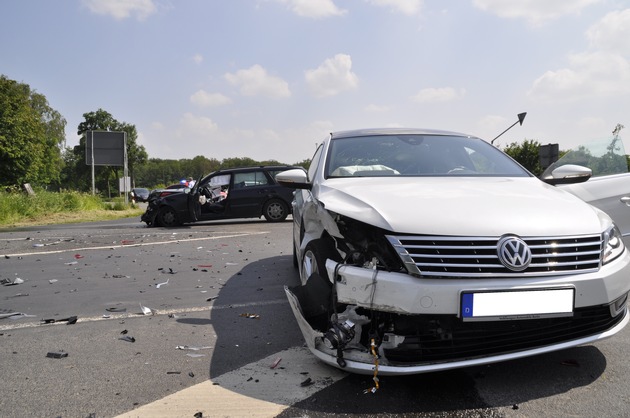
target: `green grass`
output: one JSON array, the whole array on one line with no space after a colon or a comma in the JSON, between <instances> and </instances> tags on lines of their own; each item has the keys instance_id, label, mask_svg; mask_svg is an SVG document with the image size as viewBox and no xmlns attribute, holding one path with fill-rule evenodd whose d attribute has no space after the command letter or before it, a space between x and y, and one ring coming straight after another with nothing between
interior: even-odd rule
<instances>
[{"instance_id":1,"label":"green grass","mask_svg":"<svg viewBox=\"0 0 630 418\"><path fill-rule=\"evenodd\" d=\"M125 204L124 198L116 198L109 202L105 202L98 196L94 196L90 194L74 192L58 192L36 191L34 196L19 192L9 193L0 192L0 226L6 227L28 225L39 225L103 220L139 216L144 211L133 204Z\"/></svg>"}]
</instances>

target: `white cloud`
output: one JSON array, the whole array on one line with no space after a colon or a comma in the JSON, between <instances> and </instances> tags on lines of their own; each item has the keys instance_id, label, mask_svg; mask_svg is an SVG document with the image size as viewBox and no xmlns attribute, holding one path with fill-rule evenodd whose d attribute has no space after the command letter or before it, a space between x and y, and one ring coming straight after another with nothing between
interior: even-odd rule
<instances>
[{"instance_id":1,"label":"white cloud","mask_svg":"<svg viewBox=\"0 0 630 418\"><path fill-rule=\"evenodd\" d=\"M586 34L590 42L591 48L597 48L615 52L626 56L630 56L630 9L619 11L615 11L610 13L605 16L598 22L589 28Z\"/></svg>"},{"instance_id":2,"label":"white cloud","mask_svg":"<svg viewBox=\"0 0 630 418\"><path fill-rule=\"evenodd\" d=\"M579 54L575 54L569 57L569 67L553 71L548 71L536 80L528 94L533 99L545 101L574 101L587 98L598 98L630 94L630 62L618 54L606 52L585 52Z\"/></svg>"},{"instance_id":3,"label":"white cloud","mask_svg":"<svg viewBox=\"0 0 630 418\"><path fill-rule=\"evenodd\" d=\"M193 61L197 64L201 64L203 61L203 56L200 54L195 54L193 57Z\"/></svg>"},{"instance_id":4,"label":"white cloud","mask_svg":"<svg viewBox=\"0 0 630 418\"><path fill-rule=\"evenodd\" d=\"M388 7L394 10L402 13L408 15L413 15L419 13L422 7L423 0L367 0L368 2L378 6Z\"/></svg>"},{"instance_id":5,"label":"white cloud","mask_svg":"<svg viewBox=\"0 0 630 418\"><path fill-rule=\"evenodd\" d=\"M365 107L365 111L375 113L385 112L389 111L389 107L380 105L372 104L369 105Z\"/></svg>"},{"instance_id":6,"label":"white cloud","mask_svg":"<svg viewBox=\"0 0 630 418\"><path fill-rule=\"evenodd\" d=\"M452 101L460 98L465 95L465 90L461 89L458 91L451 87L446 87L444 88L428 88L420 90L418 93L411 98L414 102L423 103L446 102Z\"/></svg>"},{"instance_id":7,"label":"white cloud","mask_svg":"<svg viewBox=\"0 0 630 418\"><path fill-rule=\"evenodd\" d=\"M358 87L358 78L356 74L351 71L352 63L351 56L344 54L338 54L331 58L327 59L316 69L306 71L305 76L306 81L314 95L319 98L336 95L343 91L355 89Z\"/></svg>"},{"instance_id":8,"label":"white cloud","mask_svg":"<svg viewBox=\"0 0 630 418\"><path fill-rule=\"evenodd\" d=\"M228 104L232 102L230 98L222 94L218 93L209 93L202 89L194 93L190 98L190 102L198 106L204 107L215 106L220 106Z\"/></svg>"},{"instance_id":9,"label":"white cloud","mask_svg":"<svg viewBox=\"0 0 630 418\"><path fill-rule=\"evenodd\" d=\"M201 116L196 116L190 113L185 113L180 120L180 123L176 135L178 139L188 141L197 141L209 137L218 130L218 125L209 118Z\"/></svg>"},{"instance_id":10,"label":"white cloud","mask_svg":"<svg viewBox=\"0 0 630 418\"><path fill-rule=\"evenodd\" d=\"M239 87L241 95L248 96L254 96L261 95L276 98L281 98L290 97L291 93L289 89L288 83L280 78L269 75L265 69L257 64L248 69L239 70L234 74L226 73L224 77L231 84Z\"/></svg>"},{"instance_id":11,"label":"white cloud","mask_svg":"<svg viewBox=\"0 0 630 418\"><path fill-rule=\"evenodd\" d=\"M91 12L102 15L109 15L118 20L125 19L134 16L140 21L144 20L150 15L156 12L157 8L153 1L154 0L83 0L83 4L88 7Z\"/></svg>"},{"instance_id":12,"label":"white cloud","mask_svg":"<svg viewBox=\"0 0 630 418\"><path fill-rule=\"evenodd\" d=\"M500 17L505 18L522 18L527 20L532 23L540 23L560 17L569 14L578 14L586 7L604 0L524 0L516 1L494 0L474 0L473 4L480 9L495 14Z\"/></svg>"},{"instance_id":13,"label":"white cloud","mask_svg":"<svg viewBox=\"0 0 630 418\"><path fill-rule=\"evenodd\" d=\"M299 16L311 18L324 18L334 16L340 16L345 14L346 10L338 8L332 0L276 0L282 3L287 5L287 6L291 11Z\"/></svg>"}]
</instances>

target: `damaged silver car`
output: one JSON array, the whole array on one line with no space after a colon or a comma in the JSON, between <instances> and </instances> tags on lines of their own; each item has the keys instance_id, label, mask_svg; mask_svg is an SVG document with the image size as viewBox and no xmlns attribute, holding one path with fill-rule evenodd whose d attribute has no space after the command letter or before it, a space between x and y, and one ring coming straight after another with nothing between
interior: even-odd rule
<instances>
[{"instance_id":1,"label":"damaged silver car","mask_svg":"<svg viewBox=\"0 0 630 418\"><path fill-rule=\"evenodd\" d=\"M292 170L277 175L278 182L296 189L293 204L293 238L294 260L302 285L285 289L300 328L312 353L324 362L354 373L391 375L421 373L505 361L594 342L618 333L628 322L626 303L630 285L630 255L609 215L568 193L535 177L499 149L478 138L451 132L423 130L387 129L331 133L317 148L308 171ZM554 183L587 181L591 171L574 165L558 171Z\"/></svg>"}]
</instances>

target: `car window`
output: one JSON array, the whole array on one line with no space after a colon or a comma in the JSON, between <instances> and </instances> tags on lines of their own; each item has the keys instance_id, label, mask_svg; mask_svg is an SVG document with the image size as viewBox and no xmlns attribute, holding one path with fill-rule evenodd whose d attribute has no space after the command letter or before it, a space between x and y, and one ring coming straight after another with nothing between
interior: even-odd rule
<instances>
[{"instance_id":1,"label":"car window","mask_svg":"<svg viewBox=\"0 0 630 418\"><path fill-rule=\"evenodd\" d=\"M592 177L599 177L614 174L628 173L628 164L622 139L618 136L615 137L598 140L579 146L569 151L561 158L546 169L541 178L545 178L551 176L551 172L555 169L563 165L571 164L578 165L592 169Z\"/></svg>"},{"instance_id":2,"label":"car window","mask_svg":"<svg viewBox=\"0 0 630 418\"><path fill-rule=\"evenodd\" d=\"M269 181L264 171L260 170L261 171L256 171L241 173L234 173L234 189L250 187L260 186L269 184Z\"/></svg>"},{"instance_id":3,"label":"car window","mask_svg":"<svg viewBox=\"0 0 630 418\"><path fill-rule=\"evenodd\" d=\"M482 176L529 176L529 173L502 152L491 145L477 138L440 135L377 135L358 137L332 139L327 160L327 177L335 177L362 176L366 177L383 176L441 176L445 175Z\"/></svg>"}]
</instances>

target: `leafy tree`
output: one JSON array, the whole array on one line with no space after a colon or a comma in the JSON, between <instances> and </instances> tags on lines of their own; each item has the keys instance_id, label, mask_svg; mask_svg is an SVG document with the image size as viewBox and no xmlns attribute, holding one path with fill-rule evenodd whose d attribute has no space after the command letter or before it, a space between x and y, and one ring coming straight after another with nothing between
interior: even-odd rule
<instances>
[{"instance_id":1,"label":"leafy tree","mask_svg":"<svg viewBox=\"0 0 630 418\"><path fill-rule=\"evenodd\" d=\"M29 85L16 82L1 74L0 79L0 184L7 185L14 185L28 182L38 185L51 185L56 188L59 184L60 174L63 163L61 156L61 148L65 142L65 128L66 122L60 113L50 107L45 96L32 90Z\"/></svg>"},{"instance_id":2,"label":"leafy tree","mask_svg":"<svg viewBox=\"0 0 630 418\"><path fill-rule=\"evenodd\" d=\"M136 167L146 162L148 155L144 147L137 144L137 131L135 125L117 121L110 113L102 109L96 111L82 114L85 120L78 125L77 134L81 136L79 143L72 151L74 155L66 157L67 162L73 162L72 170L67 170L75 176L74 182L78 185L81 190L89 190L91 183L91 167L85 164L86 140L86 131L115 131L127 133L127 153L129 174L134 185L135 173ZM95 167L98 188L111 190L111 182L112 178L119 178L122 167L108 167ZM90 185L86 188L86 184Z\"/></svg>"},{"instance_id":3,"label":"leafy tree","mask_svg":"<svg viewBox=\"0 0 630 418\"><path fill-rule=\"evenodd\" d=\"M541 144L538 141L526 139L520 144L513 142L502 150L509 155L536 176L539 176L543 172L539 159L539 149Z\"/></svg>"}]
</instances>

